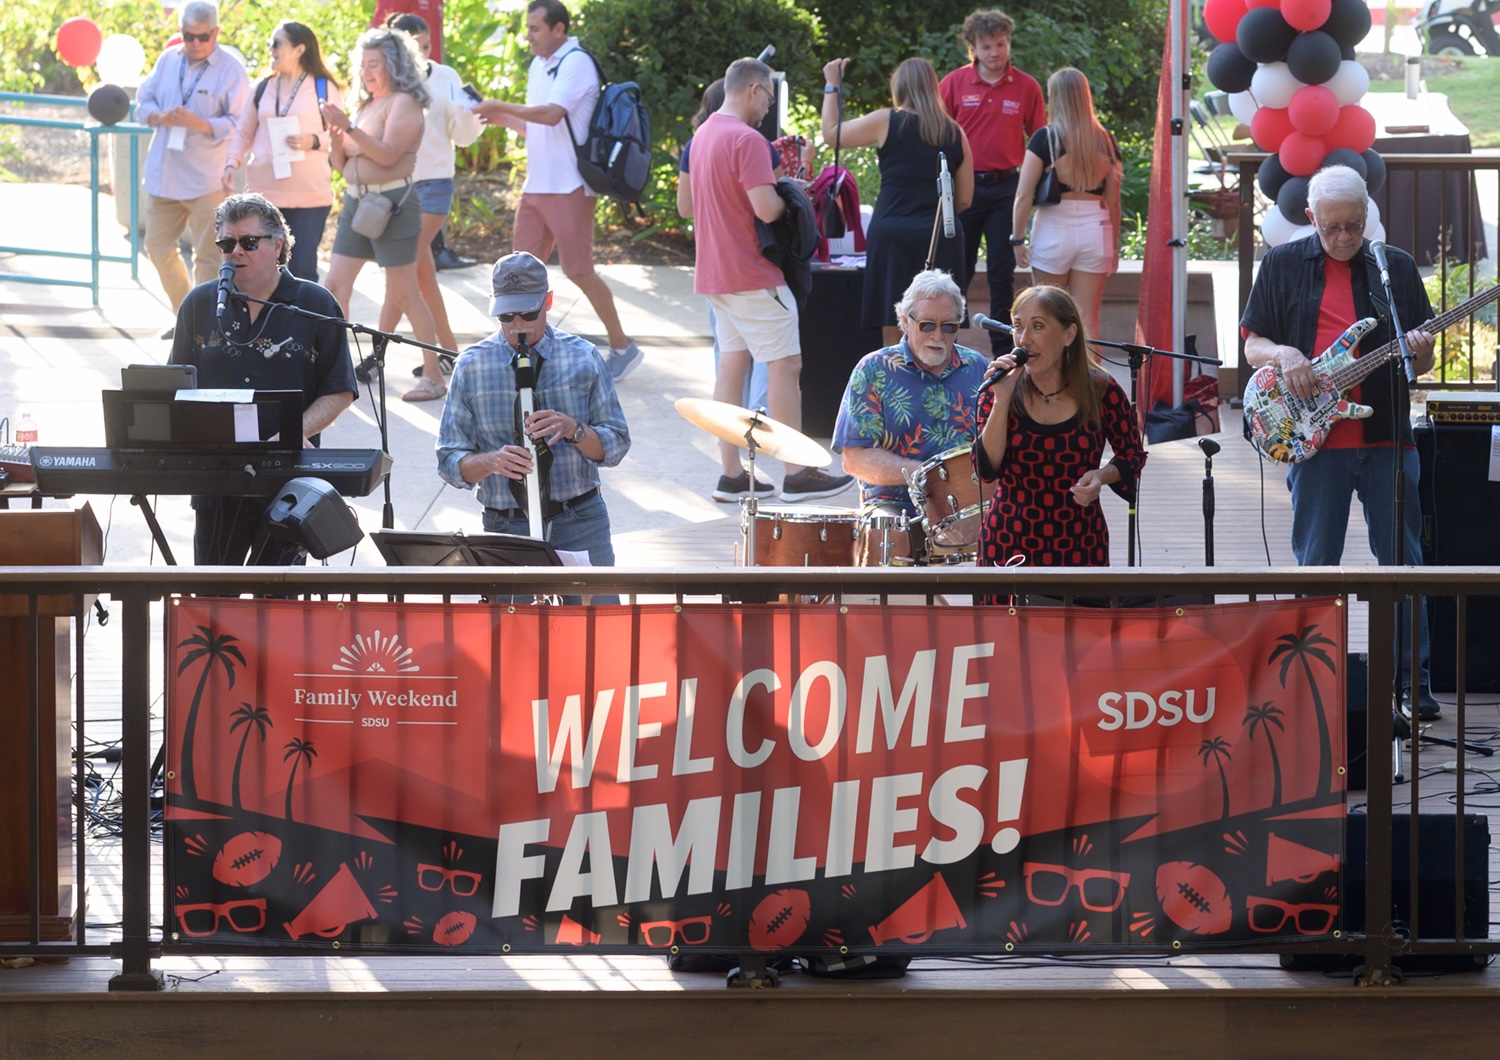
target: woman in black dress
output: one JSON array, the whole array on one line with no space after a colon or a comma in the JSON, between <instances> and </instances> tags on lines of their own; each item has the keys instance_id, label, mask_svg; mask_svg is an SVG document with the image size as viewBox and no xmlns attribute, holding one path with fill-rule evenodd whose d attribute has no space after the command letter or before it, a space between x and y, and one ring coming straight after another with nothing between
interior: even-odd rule
<instances>
[{"instance_id":1,"label":"woman in black dress","mask_svg":"<svg viewBox=\"0 0 1500 1060\"><path fill-rule=\"evenodd\" d=\"M1130 500L1146 457L1128 397L1118 383L1090 357L1078 307L1067 291L1051 285L1023 289L1012 308L1015 346L1029 355L1018 370L1016 352L997 358L986 374L1006 373L981 399L976 419L983 425L973 455L980 477L998 483L980 534L978 565L1004 566L1019 562L1034 566L1109 566L1109 533L1099 501L1104 486ZM1101 466L1106 443L1113 457Z\"/></svg>"},{"instance_id":2,"label":"woman in black dress","mask_svg":"<svg viewBox=\"0 0 1500 1060\"><path fill-rule=\"evenodd\" d=\"M839 124L837 89L850 60L844 58L826 63L822 127L824 140L831 145L837 133L842 147L877 146L881 184L866 238L867 250L861 326L883 328L885 345L895 345L901 336L894 306L915 275L924 269L939 208L939 155L944 154L952 180L955 216L969 205L973 189L972 157L965 132L945 111L938 93L938 81L931 63L923 57L901 62L890 78L894 106ZM963 228L956 226L953 238L945 237L939 224L937 250L931 267L962 275Z\"/></svg>"}]
</instances>

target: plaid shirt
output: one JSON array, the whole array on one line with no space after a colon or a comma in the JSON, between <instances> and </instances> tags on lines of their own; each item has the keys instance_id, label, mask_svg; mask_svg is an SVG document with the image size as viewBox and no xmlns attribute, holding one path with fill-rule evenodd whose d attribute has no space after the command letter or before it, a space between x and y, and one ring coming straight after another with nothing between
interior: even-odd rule
<instances>
[{"instance_id":1,"label":"plaid shirt","mask_svg":"<svg viewBox=\"0 0 1500 1060\"><path fill-rule=\"evenodd\" d=\"M441 479L460 489L475 488L464 481L458 465L465 455L495 451L506 445L523 445L517 418L519 396L515 380L516 351L498 331L463 352L455 365L437 436L438 469ZM552 409L586 424L598 434L604 450L603 466L617 466L631 446L628 427L609 371L597 349L587 341L548 327L540 342L531 347L537 365L534 409ZM564 502L599 486L598 465L574 445L564 441L551 447L552 457L549 478L551 502ZM509 509L522 507L506 476L490 475L477 484L479 501L486 508Z\"/></svg>"}]
</instances>

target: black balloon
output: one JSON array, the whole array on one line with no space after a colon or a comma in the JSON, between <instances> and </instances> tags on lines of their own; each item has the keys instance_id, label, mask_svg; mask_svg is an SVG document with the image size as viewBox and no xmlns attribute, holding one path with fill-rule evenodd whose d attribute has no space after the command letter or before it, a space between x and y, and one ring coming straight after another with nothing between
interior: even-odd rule
<instances>
[{"instance_id":1,"label":"black balloon","mask_svg":"<svg viewBox=\"0 0 1500 1060\"><path fill-rule=\"evenodd\" d=\"M1258 65L1242 53L1235 43L1226 42L1220 44L1210 53L1206 66L1206 73L1211 83L1224 92L1233 93L1249 90Z\"/></svg>"},{"instance_id":2,"label":"black balloon","mask_svg":"<svg viewBox=\"0 0 1500 1060\"><path fill-rule=\"evenodd\" d=\"M1308 220L1305 212L1308 207L1308 193L1309 177L1290 177L1282 185L1276 197L1277 207L1288 220L1297 225L1307 224Z\"/></svg>"},{"instance_id":3,"label":"black balloon","mask_svg":"<svg viewBox=\"0 0 1500 1060\"><path fill-rule=\"evenodd\" d=\"M1345 61L1355 61L1357 58L1357 49L1353 46L1341 46L1341 59Z\"/></svg>"},{"instance_id":4,"label":"black balloon","mask_svg":"<svg viewBox=\"0 0 1500 1060\"><path fill-rule=\"evenodd\" d=\"M1258 63L1269 63L1281 61L1286 57L1287 49L1299 32L1286 22L1278 8L1260 7L1248 11L1240 20L1236 36L1236 42L1241 52L1250 59Z\"/></svg>"},{"instance_id":5,"label":"black balloon","mask_svg":"<svg viewBox=\"0 0 1500 1060\"><path fill-rule=\"evenodd\" d=\"M1339 71L1341 60L1340 47L1333 37L1320 31L1299 34L1291 43L1287 51L1286 60L1289 71L1298 80L1307 85L1320 85L1332 78Z\"/></svg>"},{"instance_id":6,"label":"black balloon","mask_svg":"<svg viewBox=\"0 0 1500 1060\"><path fill-rule=\"evenodd\" d=\"M1364 0L1332 0L1331 15L1320 29L1334 38L1341 47L1353 49L1368 35L1372 27L1372 17Z\"/></svg>"},{"instance_id":7,"label":"black balloon","mask_svg":"<svg viewBox=\"0 0 1500 1060\"><path fill-rule=\"evenodd\" d=\"M113 125L124 119L130 111L130 100L124 89L112 84L104 84L99 86L90 93L87 103L87 109L91 117L100 123L106 125Z\"/></svg>"},{"instance_id":8,"label":"black balloon","mask_svg":"<svg viewBox=\"0 0 1500 1060\"><path fill-rule=\"evenodd\" d=\"M1382 156L1372 148L1365 151L1362 156L1366 164L1367 170L1366 178L1367 190L1372 195L1381 189L1386 182L1387 168Z\"/></svg>"},{"instance_id":9,"label":"black balloon","mask_svg":"<svg viewBox=\"0 0 1500 1060\"><path fill-rule=\"evenodd\" d=\"M1325 157L1320 168L1336 165L1346 166L1356 171L1362 179L1366 179L1368 175L1368 168L1364 155L1354 151L1350 148L1338 148L1328 153Z\"/></svg>"},{"instance_id":10,"label":"black balloon","mask_svg":"<svg viewBox=\"0 0 1500 1060\"><path fill-rule=\"evenodd\" d=\"M1261 164L1258 170L1257 181L1262 192L1268 199L1279 202L1279 192L1290 176L1282 166L1277 155L1272 153Z\"/></svg>"}]
</instances>

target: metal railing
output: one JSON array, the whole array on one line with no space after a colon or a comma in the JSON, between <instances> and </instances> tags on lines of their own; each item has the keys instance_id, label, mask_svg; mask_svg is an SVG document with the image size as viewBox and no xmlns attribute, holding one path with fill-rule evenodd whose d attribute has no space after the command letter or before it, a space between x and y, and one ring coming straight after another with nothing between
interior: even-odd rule
<instances>
[{"instance_id":1,"label":"metal railing","mask_svg":"<svg viewBox=\"0 0 1500 1060\"><path fill-rule=\"evenodd\" d=\"M1387 182L1375 196L1378 205L1384 200L1382 218L1397 213L1411 216L1420 246L1406 248L1421 266L1432 266L1440 280L1440 297L1434 300L1434 310L1440 313L1470 298L1480 289L1478 260L1497 257L1496 239L1489 239L1484 223L1478 176L1487 172L1496 178L1496 193L1486 207L1492 216L1500 217L1500 154L1389 154L1381 156L1387 167ZM1474 353L1480 338L1474 317L1464 324L1456 324L1440 337L1434 375L1423 384L1446 390L1497 389L1496 365L1500 365L1500 339L1490 339L1488 378L1476 373ZM1230 154L1227 162L1239 168L1239 240L1239 312L1248 304L1257 260L1256 217L1260 204L1256 180L1261 163L1269 156L1256 151ZM1394 179L1410 194L1397 203L1390 200ZM1450 360L1468 364L1462 372L1450 371ZM1243 338L1240 339L1240 357L1243 364ZM1421 322L1403 322L1410 328Z\"/></svg>"},{"instance_id":2,"label":"metal railing","mask_svg":"<svg viewBox=\"0 0 1500 1060\"><path fill-rule=\"evenodd\" d=\"M515 594L542 595L617 593L635 602L767 602L785 594L844 602L924 598L935 607L940 596L1040 594L1067 602L1079 596L1112 600L1255 599L1295 595L1338 596L1367 602L1367 644L1396 644L1398 608L1421 606L1420 596L1456 598L1456 720L1461 734L1468 717L1467 654L1469 602L1479 596L1500 596L1500 567L1199 569L862 568L747 568L670 571L609 568L131 568L14 567L0 569L3 598L29 600L33 651L26 670L32 705L30 832L32 872L29 940L0 945L0 955L111 956L122 962L111 989L158 989L151 961L172 945L152 919L151 715L154 648L153 610L176 597L258 595L393 599ZM81 915L72 941L44 942L40 935L41 884L35 869L43 855L43 829L53 823L39 819L38 781L46 748L37 747L39 670L36 649L44 629L40 600L74 598L76 673L73 693L78 746L82 746L87 685L81 628L91 594L109 597L119 607L123 796L122 934L120 942L94 942ZM1398 896L1393 885L1394 713L1392 695L1397 671L1395 651L1371 651L1368 666L1367 862L1364 867L1367 931L1315 940L1215 947L1216 952L1357 955L1365 969L1360 984L1390 985L1400 979L1398 959L1414 955L1486 955L1500 953L1500 940L1464 936L1464 832L1456 828L1454 923L1436 923L1419 913L1418 817L1413 815L1408 856L1412 867L1410 895ZM84 825L85 771L81 756L75 756L75 894L85 894L88 852ZM1466 750L1460 741L1455 751L1460 782L1453 798L1457 822L1466 818ZM1410 750L1410 806L1422 804L1422 751L1420 742ZM1403 926L1387 914L1397 896L1406 898L1410 912ZM1156 951L1137 945L1128 953L1150 957ZM1418 639L1412 634L1408 654L1416 661ZM216 953L210 946L194 945L194 953Z\"/></svg>"},{"instance_id":3,"label":"metal railing","mask_svg":"<svg viewBox=\"0 0 1500 1060\"><path fill-rule=\"evenodd\" d=\"M0 252L90 261L91 267L90 279L86 281L71 278L0 272L0 280L56 286L86 287L90 290L93 304L99 305L100 263L121 263L130 265L132 281L138 279L140 248L140 169L134 138L155 132L147 126L126 122L107 125L90 122L0 114L0 125L80 131L88 134L90 147L91 244L88 252L63 250L43 247L0 246ZM100 246L99 200L101 187L99 176L99 145L101 136L127 136L129 147L129 253L125 255L104 254ZM76 97L0 92L0 101L37 105L87 107L87 99Z\"/></svg>"}]
</instances>

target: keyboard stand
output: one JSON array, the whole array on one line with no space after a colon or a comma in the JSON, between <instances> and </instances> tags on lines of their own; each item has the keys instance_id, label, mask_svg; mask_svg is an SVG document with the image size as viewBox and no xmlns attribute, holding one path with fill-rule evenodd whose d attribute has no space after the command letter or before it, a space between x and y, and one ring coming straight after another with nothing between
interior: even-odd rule
<instances>
[{"instance_id":1,"label":"keyboard stand","mask_svg":"<svg viewBox=\"0 0 1500 1060\"><path fill-rule=\"evenodd\" d=\"M159 548L164 559L168 565L178 565L169 544L161 528L153 509L145 496L140 494L131 495L131 503L141 509L143 516L149 527L153 539Z\"/></svg>"}]
</instances>

